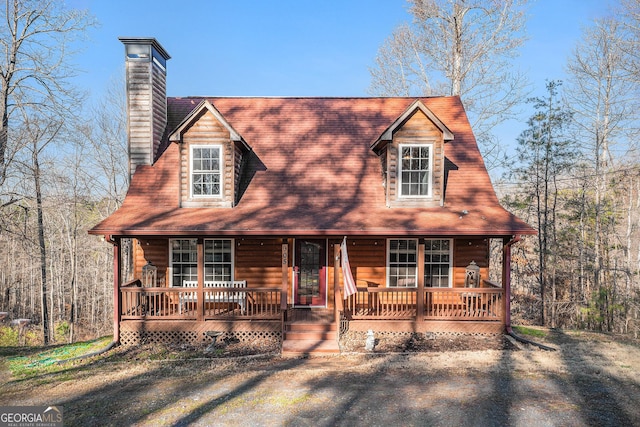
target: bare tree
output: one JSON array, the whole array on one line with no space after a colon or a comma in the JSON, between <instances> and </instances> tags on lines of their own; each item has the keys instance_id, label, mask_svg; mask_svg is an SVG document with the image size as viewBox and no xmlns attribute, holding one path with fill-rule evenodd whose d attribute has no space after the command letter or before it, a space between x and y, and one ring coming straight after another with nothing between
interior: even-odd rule
<instances>
[{"instance_id":1,"label":"bare tree","mask_svg":"<svg viewBox=\"0 0 640 427\"><path fill-rule=\"evenodd\" d=\"M617 20L609 18L596 21L593 25L585 30L582 42L578 45L569 61L567 68L571 78L567 93L568 104L573 110L577 134L583 142L585 161L590 161L594 168L593 187L594 219L593 262L594 286L597 293L609 292L605 285L605 262L606 246L612 237L603 226L611 222L607 211L611 201L606 199L612 172L615 168L615 158L612 151L612 146L615 142L630 141L629 137L635 133L634 122L637 118L638 101L636 95L636 85L627 68L629 57L623 48L628 36L623 25Z\"/></svg>"},{"instance_id":2,"label":"bare tree","mask_svg":"<svg viewBox=\"0 0 640 427\"><path fill-rule=\"evenodd\" d=\"M31 108L20 108L21 116L21 136L27 143L29 154L23 163L25 180L30 179L33 183L33 192L32 197L35 201L37 220L37 244L40 261L41 311L41 320L44 344L48 345L51 339L50 320L48 308L49 304L49 295L47 267L47 247L45 237L43 198L44 193L43 184L43 177L42 158L48 146L57 139L64 124L63 116L46 116Z\"/></svg>"},{"instance_id":3,"label":"bare tree","mask_svg":"<svg viewBox=\"0 0 640 427\"><path fill-rule=\"evenodd\" d=\"M514 69L512 60L525 40L524 33L526 0L410 0L413 23L399 26L379 50L376 60L376 66L370 69L372 80L370 90L372 94L387 96L415 96L448 95L460 96L470 116L475 133L482 145L485 157L499 158L491 132L495 126L516 113L515 108L523 98L522 93L526 84L525 78Z\"/></svg>"},{"instance_id":4,"label":"bare tree","mask_svg":"<svg viewBox=\"0 0 640 427\"><path fill-rule=\"evenodd\" d=\"M624 49L631 59L628 65L630 70L635 77L636 80L640 79L640 0L621 0L621 7L617 14L617 18L624 26L630 37L629 37L624 44Z\"/></svg>"},{"instance_id":5,"label":"bare tree","mask_svg":"<svg viewBox=\"0 0 640 427\"><path fill-rule=\"evenodd\" d=\"M22 103L45 105L52 110L67 109L65 101L72 90L70 79L76 74L69 60L74 42L85 35L85 30L94 23L86 11L66 8L63 2L55 0L6 0L0 3L0 115L0 186L4 183L8 169L18 148L12 144L20 144L20 140L11 138L9 129L11 118L17 106L16 97L20 98Z\"/></svg>"},{"instance_id":6,"label":"bare tree","mask_svg":"<svg viewBox=\"0 0 640 427\"><path fill-rule=\"evenodd\" d=\"M91 175L91 181L93 185L93 196L107 200L107 210L104 214L109 214L119 207L124 198L128 185L129 173L127 168L128 144L127 146L125 91L124 76L112 80L107 87L105 94L91 112L92 120L78 130L86 142L91 146L85 157L86 166L85 171Z\"/></svg>"},{"instance_id":7,"label":"bare tree","mask_svg":"<svg viewBox=\"0 0 640 427\"><path fill-rule=\"evenodd\" d=\"M640 197L638 145L640 95L640 0L621 0L622 8L606 18L597 20L587 27L567 64L568 77L565 82L564 109L571 113L570 136L577 141L574 151L576 155L566 167L549 169L560 171L546 191L546 185L531 185L535 176L547 169L540 160L557 162L560 157L556 152L547 157L546 146L527 143L527 152L537 162L524 169L518 184L505 201L528 214L535 209L540 213L530 222L539 224L538 240L532 250L539 256L539 270L521 280L530 284L536 279L547 296L544 301L552 304L543 312L552 325L622 332L637 337L640 330L640 284L638 280L640 269ZM530 187L543 197L525 197L533 193ZM528 304L528 312L536 310L533 304ZM545 150L536 155L535 148ZM546 184L544 179L535 182ZM548 206L550 215L545 215Z\"/></svg>"}]
</instances>

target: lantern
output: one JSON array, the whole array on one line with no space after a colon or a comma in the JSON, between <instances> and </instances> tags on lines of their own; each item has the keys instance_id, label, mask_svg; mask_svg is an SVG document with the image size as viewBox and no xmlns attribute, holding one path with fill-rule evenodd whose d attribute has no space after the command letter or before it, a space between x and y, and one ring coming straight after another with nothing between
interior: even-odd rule
<instances>
[{"instance_id":1,"label":"lantern","mask_svg":"<svg viewBox=\"0 0 640 427\"><path fill-rule=\"evenodd\" d=\"M149 260L146 265L142 269L142 283L143 287L155 287L157 282L157 267L153 265Z\"/></svg>"},{"instance_id":2,"label":"lantern","mask_svg":"<svg viewBox=\"0 0 640 427\"><path fill-rule=\"evenodd\" d=\"M480 268L474 261L470 261L472 262L466 267L465 282L465 287L472 288L479 287L480 281Z\"/></svg>"}]
</instances>

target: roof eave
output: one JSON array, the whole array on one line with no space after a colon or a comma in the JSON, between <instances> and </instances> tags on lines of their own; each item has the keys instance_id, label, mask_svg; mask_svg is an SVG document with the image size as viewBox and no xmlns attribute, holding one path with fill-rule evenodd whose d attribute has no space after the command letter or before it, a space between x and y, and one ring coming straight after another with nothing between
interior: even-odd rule
<instances>
[{"instance_id":1,"label":"roof eave","mask_svg":"<svg viewBox=\"0 0 640 427\"><path fill-rule=\"evenodd\" d=\"M263 230L259 229L247 230L191 230L181 229L160 231L145 229L107 230L91 229L88 234L101 235L107 235L125 237L160 236L168 237L177 236L234 236L238 237L247 236L342 236L363 236L396 237L421 235L422 236L441 236L445 237L468 236L500 237L516 235L535 235L536 231L532 229L505 229L483 230L465 230L443 229L436 230L376 229L369 230L353 229L330 229L326 230L310 229L277 229Z\"/></svg>"}]
</instances>

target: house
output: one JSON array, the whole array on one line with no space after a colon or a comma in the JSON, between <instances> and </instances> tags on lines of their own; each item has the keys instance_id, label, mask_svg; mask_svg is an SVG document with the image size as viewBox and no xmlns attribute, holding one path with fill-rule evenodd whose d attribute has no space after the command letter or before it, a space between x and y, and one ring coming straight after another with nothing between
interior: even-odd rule
<instances>
[{"instance_id":1,"label":"house","mask_svg":"<svg viewBox=\"0 0 640 427\"><path fill-rule=\"evenodd\" d=\"M165 91L168 54L154 38L120 38L125 47L131 184L121 208L90 230L114 245L114 339L124 344L173 340L207 343L220 334L242 340L267 339L280 341L284 352L337 351L338 335L372 330L395 334L430 332L501 333L509 323L510 246L522 235L535 233L532 228L500 206L459 97L389 98L200 97L168 98ZM357 291L346 296L342 267L348 265ZM490 265L490 247L493 242L503 253L497 265Z\"/></svg>"}]
</instances>

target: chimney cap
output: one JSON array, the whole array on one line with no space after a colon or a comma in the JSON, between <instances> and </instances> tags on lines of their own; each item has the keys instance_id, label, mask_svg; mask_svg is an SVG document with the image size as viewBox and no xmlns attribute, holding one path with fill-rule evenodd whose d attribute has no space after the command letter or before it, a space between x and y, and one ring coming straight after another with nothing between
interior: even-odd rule
<instances>
[{"instance_id":1,"label":"chimney cap","mask_svg":"<svg viewBox=\"0 0 640 427\"><path fill-rule=\"evenodd\" d=\"M167 51L160 44L155 38L151 37L121 37L117 38L125 45L150 45L156 51L166 60L171 58Z\"/></svg>"}]
</instances>

